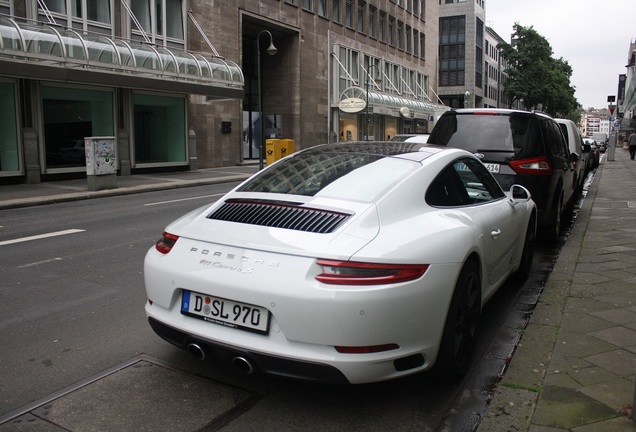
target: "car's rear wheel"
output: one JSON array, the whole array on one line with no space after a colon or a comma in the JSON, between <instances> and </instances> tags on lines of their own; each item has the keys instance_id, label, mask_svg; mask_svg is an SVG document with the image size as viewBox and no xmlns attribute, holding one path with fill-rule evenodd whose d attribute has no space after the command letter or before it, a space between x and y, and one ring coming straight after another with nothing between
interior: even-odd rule
<instances>
[{"instance_id":1,"label":"car's rear wheel","mask_svg":"<svg viewBox=\"0 0 636 432\"><path fill-rule=\"evenodd\" d=\"M556 243L560 237L561 231L561 221L562 212L561 212L563 200L563 196L560 194L557 205L556 205L550 222L543 233L543 237L547 242L552 243Z\"/></svg>"},{"instance_id":2,"label":"car's rear wheel","mask_svg":"<svg viewBox=\"0 0 636 432\"><path fill-rule=\"evenodd\" d=\"M467 261L462 269L455 288L447 316L437 359L433 370L436 375L446 380L456 380L466 373L469 369L481 308L481 285L478 267L474 261Z\"/></svg>"},{"instance_id":3,"label":"car's rear wheel","mask_svg":"<svg viewBox=\"0 0 636 432\"><path fill-rule=\"evenodd\" d=\"M528 278L531 272L533 260L535 242L536 238L536 230L535 215L533 214L529 221L526 233L519 267L513 276L518 280L524 280Z\"/></svg>"}]
</instances>

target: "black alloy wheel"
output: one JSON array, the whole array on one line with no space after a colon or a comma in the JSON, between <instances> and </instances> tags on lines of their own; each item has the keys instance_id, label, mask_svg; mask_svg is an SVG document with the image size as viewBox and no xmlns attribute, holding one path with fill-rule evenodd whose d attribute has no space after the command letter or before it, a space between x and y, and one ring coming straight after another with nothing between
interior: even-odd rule
<instances>
[{"instance_id":1,"label":"black alloy wheel","mask_svg":"<svg viewBox=\"0 0 636 432\"><path fill-rule=\"evenodd\" d=\"M544 234L545 240L549 243L556 243L559 239L561 232L561 215L562 217L561 211L563 200L562 193L559 196L558 202L555 208L550 224L546 226L546 230Z\"/></svg>"},{"instance_id":2,"label":"black alloy wheel","mask_svg":"<svg viewBox=\"0 0 636 432\"><path fill-rule=\"evenodd\" d=\"M481 282L478 268L474 261L467 261L462 269L455 288L446 320L437 360L433 369L434 373L441 378L453 381L459 379L468 371L471 361L472 353L481 310Z\"/></svg>"}]
</instances>

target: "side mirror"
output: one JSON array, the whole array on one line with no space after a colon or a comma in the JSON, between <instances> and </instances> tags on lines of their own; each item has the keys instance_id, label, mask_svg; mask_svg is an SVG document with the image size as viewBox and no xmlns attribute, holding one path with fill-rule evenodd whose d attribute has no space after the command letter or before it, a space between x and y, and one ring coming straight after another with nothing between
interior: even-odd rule
<instances>
[{"instance_id":1,"label":"side mirror","mask_svg":"<svg viewBox=\"0 0 636 432\"><path fill-rule=\"evenodd\" d=\"M531 196L530 192L526 188L522 186L517 184L513 184L510 189L511 204L514 206L518 203L524 203L530 200Z\"/></svg>"}]
</instances>

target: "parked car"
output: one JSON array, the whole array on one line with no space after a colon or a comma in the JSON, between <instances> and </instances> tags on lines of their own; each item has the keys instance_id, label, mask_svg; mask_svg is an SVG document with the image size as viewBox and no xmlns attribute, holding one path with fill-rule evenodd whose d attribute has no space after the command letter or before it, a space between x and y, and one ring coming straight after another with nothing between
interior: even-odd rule
<instances>
[{"instance_id":1,"label":"parked car","mask_svg":"<svg viewBox=\"0 0 636 432\"><path fill-rule=\"evenodd\" d=\"M571 162L568 146L558 124L549 116L544 113L502 109L459 109L446 112L442 115L431 132L429 143L464 149L476 155L494 175L505 191L513 184L520 184L528 189L537 205L539 232L546 241L553 242L560 237L562 216L571 210L576 192L575 174Z\"/></svg>"},{"instance_id":2,"label":"parked car","mask_svg":"<svg viewBox=\"0 0 636 432\"><path fill-rule=\"evenodd\" d=\"M606 141L599 140L595 140L595 142L597 146L599 149L600 153L605 153L606 151L607 144Z\"/></svg>"},{"instance_id":3,"label":"parked car","mask_svg":"<svg viewBox=\"0 0 636 432\"><path fill-rule=\"evenodd\" d=\"M227 359L245 373L260 371L283 376L329 382L364 383L392 379L434 368L439 375L455 379L467 371L481 307L511 275L524 278L530 273L536 230L536 207L527 190L515 184L507 194L475 156L462 150L402 142L361 142L315 146L291 155L267 167L217 201L195 211L170 224L144 260L144 274L148 301L145 308L152 329L163 338L201 358Z\"/></svg>"},{"instance_id":4,"label":"parked car","mask_svg":"<svg viewBox=\"0 0 636 432\"><path fill-rule=\"evenodd\" d=\"M598 167L600 163L600 150L598 146L594 140L588 139L584 139L584 145L590 145L590 156L588 162L590 169L594 169Z\"/></svg>"},{"instance_id":5,"label":"parked car","mask_svg":"<svg viewBox=\"0 0 636 432\"><path fill-rule=\"evenodd\" d=\"M590 149L584 147L582 141L580 134L576 125L572 120L566 119L555 119L561 130L568 144L571 162L574 170L574 177L575 189L580 192L583 188L584 183L587 170L587 162L589 158Z\"/></svg>"},{"instance_id":6,"label":"parked car","mask_svg":"<svg viewBox=\"0 0 636 432\"><path fill-rule=\"evenodd\" d=\"M422 143L426 143L430 135L428 134L399 134L392 137L389 141L409 142Z\"/></svg>"}]
</instances>

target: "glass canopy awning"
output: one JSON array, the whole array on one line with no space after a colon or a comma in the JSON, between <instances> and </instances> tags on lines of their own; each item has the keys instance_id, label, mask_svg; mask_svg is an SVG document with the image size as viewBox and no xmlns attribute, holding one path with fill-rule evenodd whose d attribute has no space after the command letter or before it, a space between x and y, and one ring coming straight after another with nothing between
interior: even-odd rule
<instances>
[{"instance_id":1,"label":"glass canopy awning","mask_svg":"<svg viewBox=\"0 0 636 432\"><path fill-rule=\"evenodd\" d=\"M58 80L66 82L82 83L205 95L215 99L243 98L244 76L237 64L217 56L205 56L201 54L173 48L160 47L140 42L122 40L95 34L81 34L77 31L55 26L20 23L10 18L0 17L0 70L15 76L36 79Z\"/></svg>"},{"instance_id":2,"label":"glass canopy awning","mask_svg":"<svg viewBox=\"0 0 636 432\"><path fill-rule=\"evenodd\" d=\"M438 116L442 113L451 109L447 106L443 105L421 100L416 100L388 94L369 89L368 94L368 103L371 111L375 114L380 114L408 118L429 119L430 116ZM367 99L367 91L360 87L354 86L346 89L342 92L340 99L342 101L351 98L365 100Z\"/></svg>"}]
</instances>

